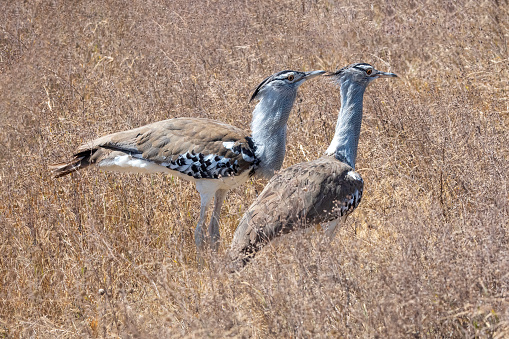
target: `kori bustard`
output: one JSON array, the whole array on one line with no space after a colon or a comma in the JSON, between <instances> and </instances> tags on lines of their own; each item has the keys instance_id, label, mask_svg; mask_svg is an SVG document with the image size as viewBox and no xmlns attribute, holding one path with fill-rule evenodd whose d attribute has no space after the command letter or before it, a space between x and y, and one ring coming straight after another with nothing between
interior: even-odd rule
<instances>
[{"instance_id":1,"label":"kori bustard","mask_svg":"<svg viewBox=\"0 0 509 339\"><path fill-rule=\"evenodd\" d=\"M195 232L195 242L198 250L203 249L208 240L212 249L217 250L219 238L219 222L220 210L227 191L246 182L253 175L266 178L272 177L275 171L281 168L285 154L287 121L295 100L298 87L305 81L326 73L322 71L303 72L286 70L274 74L263 80L255 90L250 100L259 100L252 113L251 134L233 126L209 119L193 118L176 118L157 122L137 128L107 135L81 145L76 151L72 160L51 166L55 177L60 177L92 165L107 171L142 173L152 173L159 172L168 173L195 182L201 199L199 220ZM208 237L204 228L206 212L213 199L215 203L208 229Z\"/></svg>"},{"instance_id":2,"label":"kori bustard","mask_svg":"<svg viewBox=\"0 0 509 339\"><path fill-rule=\"evenodd\" d=\"M340 86L341 104L334 137L324 156L314 161L300 163L285 169L272 178L262 192L244 215L234 235L230 251L236 269L243 266L268 242L281 234L288 233L297 228L306 228L317 224L328 223L323 227L331 238L340 219L353 211L360 203L363 191L363 181L360 175L354 171L361 125L363 106L363 96L366 88L374 80L381 77L397 77L392 73L380 72L367 63L355 63L328 75Z\"/></svg>"}]
</instances>

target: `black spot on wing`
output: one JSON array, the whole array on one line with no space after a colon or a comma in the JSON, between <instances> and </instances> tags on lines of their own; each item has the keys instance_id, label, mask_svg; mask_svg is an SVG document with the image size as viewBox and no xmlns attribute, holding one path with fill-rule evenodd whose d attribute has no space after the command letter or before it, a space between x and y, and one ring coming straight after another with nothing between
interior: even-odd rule
<instances>
[{"instance_id":1,"label":"black spot on wing","mask_svg":"<svg viewBox=\"0 0 509 339\"><path fill-rule=\"evenodd\" d=\"M254 154L251 150L247 148L243 148L242 151L242 153L249 157L253 157L254 159Z\"/></svg>"},{"instance_id":2,"label":"black spot on wing","mask_svg":"<svg viewBox=\"0 0 509 339\"><path fill-rule=\"evenodd\" d=\"M231 159L218 154L216 155L197 153L192 151L179 155L175 160L170 160L164 165L169 169L174 170L193 177L197 179L205 178L210 179L215 179L223 177L235 176L241 174L241 167L248 171L250 176L254 175L256 169L259 161L256 157L255 152L256 146L251 138L246 138L247 142L240 143L231 148L232 152L242 156L242 160ZM250 164L248 168L245 168L245 164L241 165L242 162Z\"/></svg>"},{"instance_id":3,"label":"black spot on wing","mask_svg":"<svg viewBox=\"0 0 509 339\"><path fill-rule=\"evenodd\" d=\"M171 160L167 163L166 167L172 170L178 171L182 173L193 177L197 179L205 178L216 179L221 177L225 177L239 175L241 172L241 167L238 161L218 155L214 155L213 157L199 153L192 154L192 153L187 152L178 156L175 160ZM249 156L254 154L250 149L244 148L241 143L238 147L239 152ZM252 166L246 170L250 171L250 175L254 174L253 166Z\"/></svg>"},{"instance_id":4,"label":"black spot on wing","mask_svg":"<svg viewBox=\"0 0 509 339\"><path fill-rule=\"evenodd\" d=\"M241 145L235 145L237 146L232 147L232 151L237 154L240 154L242 149Z\"/></svg>"},{"instance_id":5,"label":"black spot on wing","mask_svg":"<svg viewBox=\"0 0 509 339\"><path fill-rule=\"evenodd\" d=\"M246 137L247 142L250 149L251 148L254 152L256 149L256 147L254 142L252 138L250 137Z\"/></svg>"}]
</instances>

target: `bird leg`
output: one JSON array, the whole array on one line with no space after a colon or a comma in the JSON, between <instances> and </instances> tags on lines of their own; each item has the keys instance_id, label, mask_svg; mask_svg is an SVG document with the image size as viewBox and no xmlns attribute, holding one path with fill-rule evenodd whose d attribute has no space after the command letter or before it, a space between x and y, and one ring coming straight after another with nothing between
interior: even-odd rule
<instances>
[{"instance_id":1,"label":"bird leg","mask_svg":"<svg viewBox=\"0 0 509 339\"><path fill-rule=\"evenodd\" d=\"M210 239L211 249L216 252L217 252L219 245L220 236L219 229L219 220L221 208L225 198L227 191L228 190L220 189L216 191L215 196L214 207L211 218L208 230L209 235Z\"/></svg>"},{"instance_id":2,"label":"bird leg","mask_svg":"<svg viewBox=\"0 0 509 339\"><path fill-rule=\"evenodd\" d=\"M323 226L323 229L326 235L332 240L335 234L335 232L337 228L337 226L341 218L338 218L329 222Z\"/></svg>"},{"instance_id":3,"label":"bird leg","mask_svg":"<svg viewBox=\"0 0 509 339\"><path fill-rule=\"evenodd\" d=\"M195 243L199 252L204 250L204 247L206 243L206 236L205 230L203 226L205 222L206 214L211 202L214 195L211 193L200 193L201 201L201 205L199 221L195 230Z\"/></svg>"}]
</instances>

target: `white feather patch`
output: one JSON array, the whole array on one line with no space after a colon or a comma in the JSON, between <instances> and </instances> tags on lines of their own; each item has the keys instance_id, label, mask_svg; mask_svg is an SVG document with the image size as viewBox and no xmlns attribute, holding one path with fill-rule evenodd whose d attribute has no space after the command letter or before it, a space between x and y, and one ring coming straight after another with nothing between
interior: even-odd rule
<instances>
[{"instance_id":1,"label":"white feather patch","mask_svg":"<svg viewBox=\"0 0 509 339\"><path fill-rule=\"evenodd\" d=\"M150 161L134 157L130 155L124 154L126 155L119 155L112 159L105 159L99 162L98 165L102 170L109 171L129 172L134 173L147 173L168 172L167 168Z\"/></svg>"},{"instance_id":2,"label":"white feather patch","mask_svg":"<svg viewBox=\"0 0 509 339\"><path fill-rule=\"evenodd\" d=\"M223 146L228 149L231 150L232 150L232 149L235 144L235 142L231 141L227 141L229 142L223 142Z\"/></svg>"},{"instance_id":3,"label":"white feather patch","mask_svg":"<svg viewBox=\"0 0 509 339\"><path fill-rule=\"evenodd\" d=\"M353 179L358 181L362 181L362 178L361 177L357 172L353 171L349 171L347 174L347 176L351 177Z\"/></svg>"}]
</instances>

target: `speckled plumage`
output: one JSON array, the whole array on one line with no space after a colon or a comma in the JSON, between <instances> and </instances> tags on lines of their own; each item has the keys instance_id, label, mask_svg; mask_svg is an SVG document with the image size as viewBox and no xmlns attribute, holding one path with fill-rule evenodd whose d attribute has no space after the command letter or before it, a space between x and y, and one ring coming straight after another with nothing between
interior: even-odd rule
<instances>
[{"instance_id":1,"label":"speckled plumage","mask_svg":"<svg viewBox=\"0 0 509 339\"><path fill-rule=\"evenodd\" d=\"M330 156L324 156L316 160L297 164L282 171L272 178L261 193L242 218L235 233L231 247L236 259L247 261L250 255L255 253L269 241L282 234L288 233L299 228L306 228L319 223L323 223L335 220L352 212L360 203L363 191L363 180L351 167Z\"/></svg>"}]
</instances>

